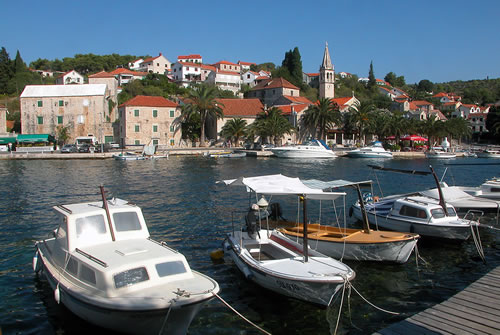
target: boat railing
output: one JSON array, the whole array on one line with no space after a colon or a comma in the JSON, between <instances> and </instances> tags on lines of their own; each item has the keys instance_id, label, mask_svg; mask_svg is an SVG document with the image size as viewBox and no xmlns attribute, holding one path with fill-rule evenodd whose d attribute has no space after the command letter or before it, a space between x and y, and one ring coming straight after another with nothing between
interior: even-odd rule
<instances>
[{"instance_id":1,"label":"boat railing","mask_svg":"<svg viewBox=\"0 0 500 335\"><path fill-rule=\"evenodd\" d=\"M163 241L159 242L151 238L148 238L148 240L165 248L175 253L178 253L178 251L168 246L166 242Z\"/></svg>"},{"instance_id":2,"label":"boat railing","mask_svg":"<svg viewBox=\"0 0 500 335\"><path fill-rule=\"evenodd\" d=\"M104 267L108 267L107 263L85 252L78 248L76 248L75 251L80 254L87 258Z\"/></svg>"},{"instance_id":3,"label":"boat railing","mask_svg":"<svg viewBox=\"0 0 500 335\"><path fill-rule=\"evenodd\" d=\"M473 221L479 221L479 220L484 214L484 212L479 210L473 210L471 209L470 211L469 209L463 218L464 220Z\"/></svg>"}]
</instances>

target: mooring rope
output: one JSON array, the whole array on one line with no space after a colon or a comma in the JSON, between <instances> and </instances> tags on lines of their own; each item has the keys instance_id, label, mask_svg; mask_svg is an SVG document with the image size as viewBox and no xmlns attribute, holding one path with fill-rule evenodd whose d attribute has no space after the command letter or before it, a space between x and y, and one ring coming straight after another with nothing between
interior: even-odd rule
<instances>
[{"instance_id":1,"label":"mooring rope","mask_svg":"<svg viewBox=\"0 0 500 335\"><path fill-rule=\"evenodd\" d=\"M248 323L255 327L256 328L260 331L265 334L271 335L272 334L268 332L257 325L245 317L235 309L231 306L221 297L216 293L214 292L211 293L216 297L225 305L229 308L236 314Z\"/></svg>"}]
</instances>

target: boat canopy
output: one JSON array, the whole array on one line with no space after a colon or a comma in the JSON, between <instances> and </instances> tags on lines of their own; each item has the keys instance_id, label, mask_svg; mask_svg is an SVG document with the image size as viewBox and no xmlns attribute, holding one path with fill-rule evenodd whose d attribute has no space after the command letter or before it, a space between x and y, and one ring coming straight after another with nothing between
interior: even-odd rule
<instances>
[{"instance_id":1,"label":"boat canopy","mask_svg":"<svg viewBox=\"0 0 500 335\"><path fill-rule=\"evenodd\" d=\"M341 196L345 196L346 192L326 192L321 189L316 188L312 188L306 185L298 178L292 178L279 174L274 175L268 175L252 177L241 177L237 179L227 180L223 180L222 182L229 186L246 186L248 191L252 191L259 194L268 195L294 195L303 196L307 199L324 200L334 200Z\"/></svg>"},{"instance_id":2,"label":"boat canopy","mask_svg":"<svg viewBox=\"0 0 500 335\"><path fill-rule=\"evenodd\" d=\"M369 187L373 184L371 180L355 182L344 180L323 181L314 179L301 181L307 186L314 189L318 189L325 190L346 187L354 187L358 185L361 187Z\"/></svg>"}]
</instances>

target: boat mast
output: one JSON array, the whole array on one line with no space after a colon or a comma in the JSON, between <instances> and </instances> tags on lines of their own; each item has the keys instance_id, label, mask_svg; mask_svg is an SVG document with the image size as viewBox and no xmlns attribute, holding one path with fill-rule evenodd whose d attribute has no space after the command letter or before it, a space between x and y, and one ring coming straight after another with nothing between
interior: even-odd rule
<instances>
[{"instance_id":1,"label":"boat mast","mask_svg":"<svg viewBox=\"0 0 500 335\"><path fill-rule=\"evenodd\" d=\"M300 196L300 199L303 204L303 249L304 261L308 263L308 242L307 221L307 204L305 195L301 195L303 196Z\"/></svg>"},{"instance_id":2,"label":"boat mast","mask_svg":"<svg viewBox=\"0 0 500 335\"><path fill-rule=\"evenodd\" d=\"M430 166L429 166L433 176L436 183L437 188L439 196L439 204L443 209L446 217L447 215L448 217L448 211L447 213L446 205L442 191L441 186L441 185L435 172L431 164Z\"/></svg>"},{"instance_id":3,"label":"boat mast","mask_svg":"<svg viewBox=\"0 0 500 335\"><path fill-rule=\"evenodd\" d=\"M106 212L107 219L111 235L112 239L112 241L116 241L115 236L111 221L111 219L108 204L105 196L105 192L103 186L104 185L99 185L103 202L103 206Z\"/></svg>"}]
</instances>

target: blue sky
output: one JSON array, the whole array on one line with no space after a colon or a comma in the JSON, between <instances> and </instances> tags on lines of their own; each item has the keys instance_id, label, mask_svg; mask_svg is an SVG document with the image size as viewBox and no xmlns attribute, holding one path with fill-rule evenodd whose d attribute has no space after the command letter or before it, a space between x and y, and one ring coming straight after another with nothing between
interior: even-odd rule
<instances>
[{"instance_id":1,"label":"blue sky","mask_svg":"<svg viewBox=\"0 0 500 335\"><path fill-rule=\"evenodd\" d=\"M288 1L265 0L245 1L127 1L95 0L77 1L15 1L1 0L2 18L0 22L0 47L5 47L13 60L18 49L26 63L42 58L50 59L71 57L79 53L109 54L156 55L161 52L173 63L179 54L202 54L205 64L225 60L235 62L239 60L258 63L272 62L280 66L286 51L298 47L302 57L304 72L318 72L327 40L336 72L344 71L366 77L372 60L376 78L382 78L390 71L405 77L407 83L416 83L424 78L434 82L494 78L500 77L500 0L465 1L461 0L377 1L370 0Z\"/></svg>"}]
</instances>

